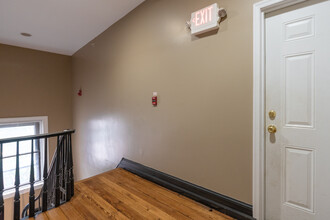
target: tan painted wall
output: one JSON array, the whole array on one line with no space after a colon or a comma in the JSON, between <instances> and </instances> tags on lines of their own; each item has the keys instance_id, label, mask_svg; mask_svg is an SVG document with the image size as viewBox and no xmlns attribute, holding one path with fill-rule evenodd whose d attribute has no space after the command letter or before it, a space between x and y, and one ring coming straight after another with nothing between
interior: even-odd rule
<instances>
[{"instance_id":1,"label":"tan painted wall","mask_svg":"<svg viewBox=\"0 0 330 220\"><path fill-rule=\"evenodd\" d=\"M72 128L72 90L71 57L50 53L16 47L0 44L0 118L19 117L44 116L48 116L49 132L61 131L65 129ZM50 156L53 155L55 147L51 142L50 151Z\"/></svg>"},{"instance_id":2,"label":"tan painted wall","mask_svg":"<svg viewBox=\"0 0 330 220\"><path fill-rule=\"evenodd\" d=\"M0 118L17 117L48 116L49 133L63 130L68 128L72 128L72 90L71 57L50 53L16 47L0 44ZM13 219L13 198L9 198L5 200L5 219ZM28 202L28 193L21 194L21 212ZM52 139L50 143L50 159L55 149L55 143ZM39 195L40 190L36 190L36 195Z\"/></svg>"},{"instance_id":3,"label":"tan painted wall","mask_svg":"<svg viewBox=\"0 0 330 220\"><path fill-rule=\"evenodd\" d=\"M74 154L76 177L82 179L114 168L123 157L133 160L183 179L248 203L252 203L252 17L253 0L227 0L217 1L223 7L227 9L228 17L222 24L218 33L201 38L191 37L184 24L190 17L190 13L215 2L210 0L148 0L143 4L80 50L73 57L74 93L83 88L83 97L74 96L73 101L74 126L76 130ZM159 93L159 106L155 108L150 104L153 90Z\"/></svg>"}]
</instances>

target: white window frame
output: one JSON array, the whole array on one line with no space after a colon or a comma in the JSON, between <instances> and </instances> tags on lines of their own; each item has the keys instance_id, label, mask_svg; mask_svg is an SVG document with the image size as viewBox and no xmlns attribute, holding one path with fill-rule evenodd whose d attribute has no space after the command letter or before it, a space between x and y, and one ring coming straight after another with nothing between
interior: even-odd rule
<instances>
[{"instance_id":1,"label":"white window frame","mask_svg":"<svg viewBox=\"0 0 330 220\"><path fill-rule=\"evenodd\" d=\"M0 124L11 124L24 123L35 122L39 122L40 124L39 130L40 134L44 134L48 133L48 116L37 116L35 117L25 117L5 118L0 118ZM40 147L40 181L37 181L34 185L34 189L38 189L42 188L43 184L43 171L45 158L44 157L44 152L43 143ZM14 197L15 191L14 189L6 191L3 194L4 199L10 198ZM25 185L25 186L20 187L19 192L20 190L20 194L24 194L28 192L29 192L30 187L29 185ZM47 161L49 161L49 144L47 144Z\"/></svg>"}]
</instances>

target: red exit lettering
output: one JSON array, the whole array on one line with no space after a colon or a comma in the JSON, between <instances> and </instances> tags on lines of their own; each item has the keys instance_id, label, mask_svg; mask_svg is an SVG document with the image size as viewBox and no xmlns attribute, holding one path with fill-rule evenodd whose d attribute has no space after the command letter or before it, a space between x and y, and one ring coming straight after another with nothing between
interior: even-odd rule
<instances>
[{"instance_id":1,"label":"red exit lettering","mask_svg":"<svg viewBox=\"0 0 330 220\"><path fill-rule=\"evenodd\" d=\"M195 15L192 21L195 25L195 26L199 26L210 22L212 21L212 12L213 6L211 6L206 8L205 8L199 11L195 12Z\"/></svg>"}]
</instances>

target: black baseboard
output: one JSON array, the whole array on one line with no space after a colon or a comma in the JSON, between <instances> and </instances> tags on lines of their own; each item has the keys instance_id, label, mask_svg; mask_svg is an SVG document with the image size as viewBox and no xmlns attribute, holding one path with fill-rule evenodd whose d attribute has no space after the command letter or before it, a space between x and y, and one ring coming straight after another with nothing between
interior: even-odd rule
<instances>
[{"instance_id":1,"label":"black baseboard","mask_svg":"<svg viewBox=\"0 0 330 220\"><path fill-rule=\"evenodd\" d=\"M167 174L135 162L124 158L123 157L121 161L116 168L122 168L143 178L183 195L207 206L211 208L219 211L223 213L236 219L243 220L253 220L252 213L252 206L243 202L237 200L221 194L215 192L194 184L188 182Z\"/></svg>"}]
</instances>

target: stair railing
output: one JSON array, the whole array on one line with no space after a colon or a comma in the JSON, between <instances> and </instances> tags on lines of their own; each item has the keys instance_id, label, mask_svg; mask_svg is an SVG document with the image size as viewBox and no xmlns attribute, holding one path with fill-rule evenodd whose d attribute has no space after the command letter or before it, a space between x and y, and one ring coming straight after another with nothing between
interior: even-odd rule
<instances>
[{"instance_id":1,"label":"stair railing","mask_svg":"<svg viewBox=\"0 0 330 220\"><path fill-rule=\"evenodd\" d=\"M71 137L75 130L64 130L66 131L54 133L4 139L0 139L0 220L4 220L4 203L3 192L10 190L15 189L14 202L14 220L20 219L20 194L19 189L23 186L30 185L29 198L29 204L22 210L22 218L29 217L34 217L39 212L43 212L60 205L70 200L74 193L73 165L72 154L72 141ZM12 143L16 143L16 161L15 182L15 186L11 188L4 188L3 167L3 145L6 143ZM20 184L19 161L19 142L31 140L31 154L30 177L29 183L24 184ZM43 176L42 180L43 184L40 194L36 197L35 196L34 184L36 184L34 172L34 142L44 140L44 161ZM57 147L53 156L49 169L48 168L48 142L50 138L57 138ZM35 207L36 201L37 203L37 207Z\"/></svg>"}]
</instances>

